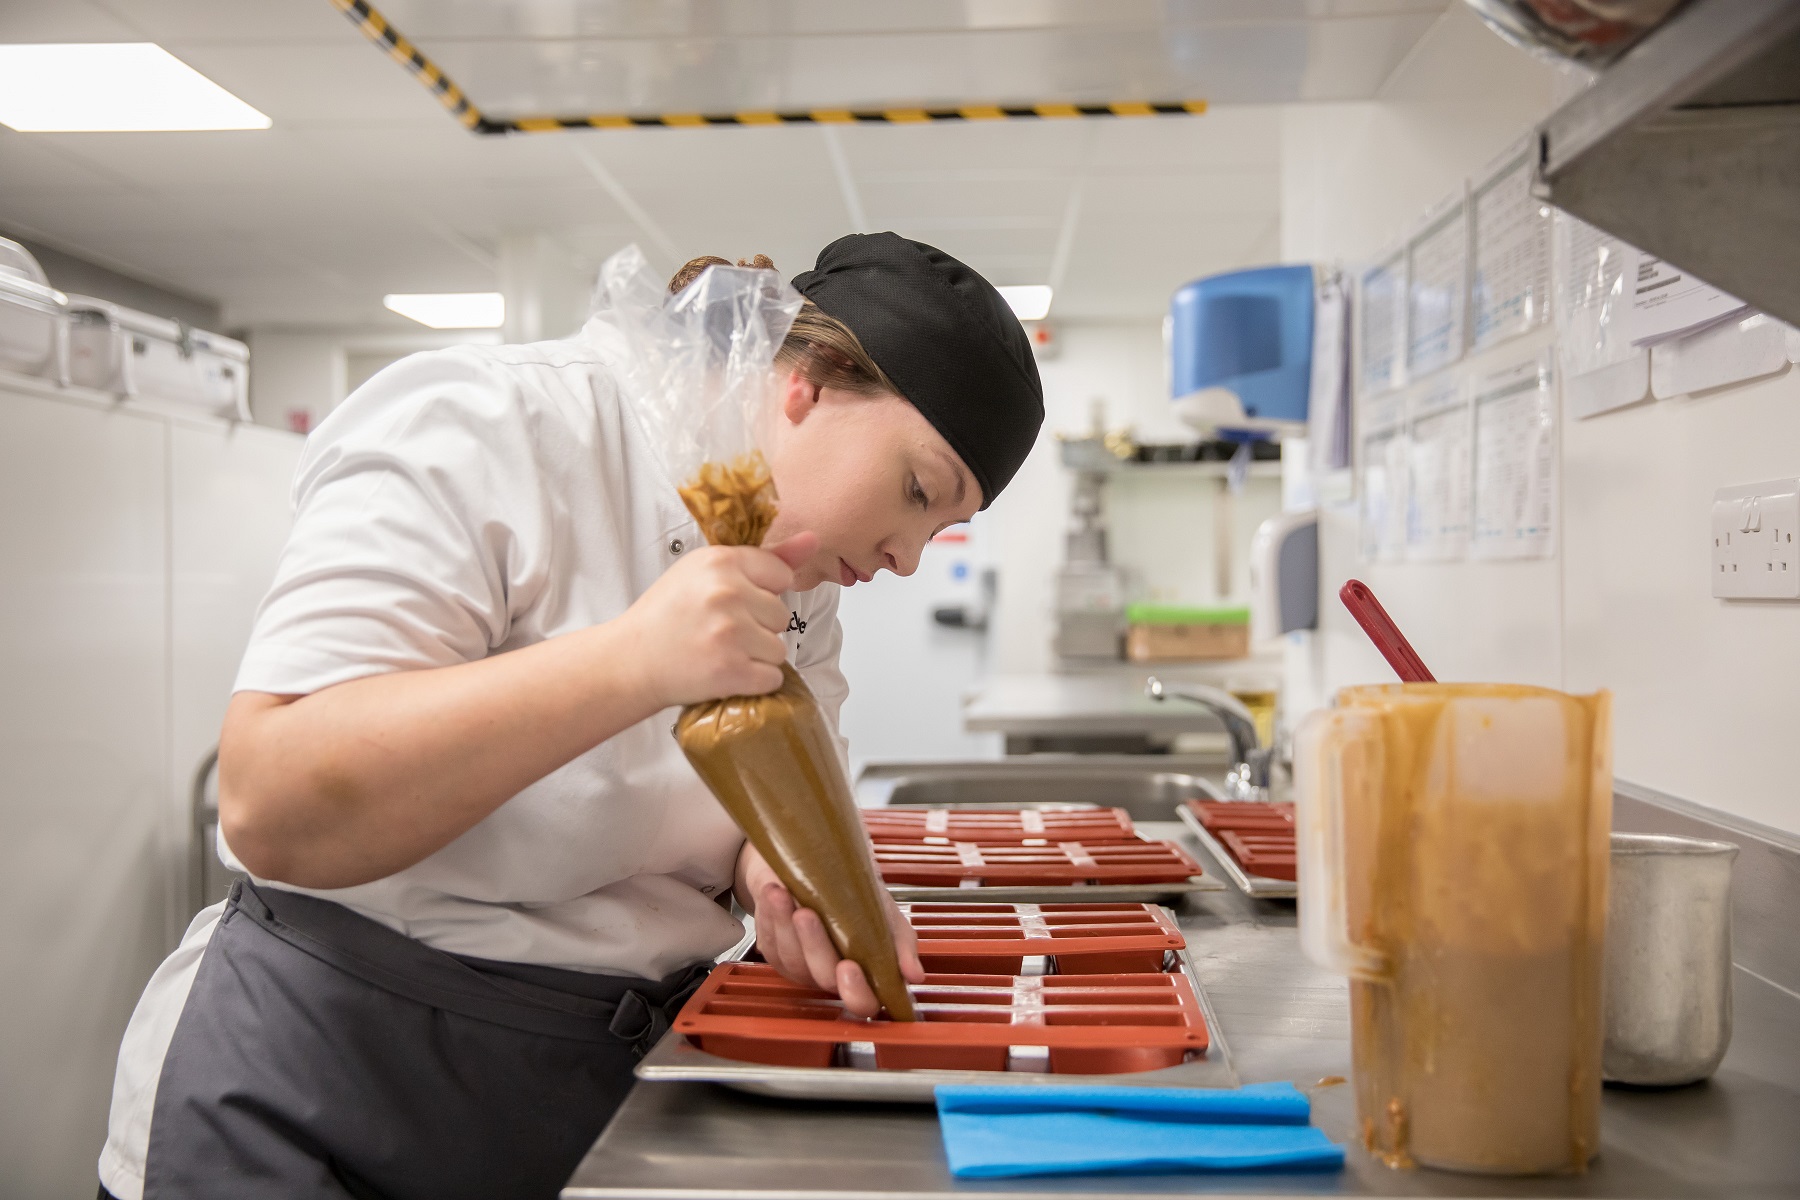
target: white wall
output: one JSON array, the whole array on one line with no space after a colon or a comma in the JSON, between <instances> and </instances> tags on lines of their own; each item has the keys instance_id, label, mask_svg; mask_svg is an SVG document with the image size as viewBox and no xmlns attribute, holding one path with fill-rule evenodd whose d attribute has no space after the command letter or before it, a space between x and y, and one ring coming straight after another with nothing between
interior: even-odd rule
<instances>
[{"instance_id":1,"label":"white wall","mask_svg":"<svg viewBox=\"0 0 1800 1200\"><path fill-rule=\"evenodd\" d=\"M1660 401L1562 427L1560 543L1556 557L1536 562L1380 565L1358 563L1355 509L1330 507L1322 514L1322 629L1289 647L1290 712L1346 684L1392 677L1334 598L1339 584L1353 573L1370 583L1440 677L1515 680L1582 690L1608 686L1616 694L1615 767L1622 778L1781 828L1800 831L1800 796L1786 767L1800 659L1800 605L1725 604L1708 595L1709 508L1715 487L1800 474L1800 376L1791 370L1782 377L1704 397ZM1573 89L1569 78L1500 42L1455 5L1373 103L1291 107L1283 121L1283 251L1286 258L1354 264L1402 236L1411 220L1506 147ZM1477 369L1523 350L1516 342L1470 364Z\"/></svg>"},{"instance_id":2,"label":"white wall","mask_svg":"<svg viewBox=\"0 0 1800 1200\"><path fill-rule=\"evenodd\" d=\"M884 572L873 581L845 589L840 598L840 617L845 637L840 662L851 689L840 717L840 728L849 743L853 778L870 762L994 758L1003 752L999 734L971 734L962 729L962 702L987 671L990 633L977 629L944 627L933 620L934 608L977 601L988 548L982 540L989 527L985 514L972 523L969 542L935 541L926 545L915 574L903 579Z\"/></svg>"},{"instance_id":3,"label":"white wall","mask_svg":"<svg viewBox=\"0 0 1800 1200\"><path fill-rule=\"evenodd\" d=\"M251 354L249 390L253 417L258 423L284 429L293 428L292 414L304 412L312 428L347 395L356 381L350 375L351 358L364 368L356 373L366 376L366 367L374 358L392 361L418 351L465 343L497 344L502 340L499 331L436 331L420 328L417 332L316 329L252 329L247 336Z\"/></svg>"},{"instance_id":4,"label":"white wall","mask_svg":"<svg viewBox=\"0 0 1800 1200\"><path fill-rule=\"evenodd\" d=\"M1051 646L1055 574L1061 562L1073 478L1060 462L1055 434L1083 435L1088 431L1090 404L1095 396L1107 400L1108 426L1133 426L1141 442L1190 442L1196 435L1171 414L1160 324L1144 321L1127 323L1060 324L1061 349L1057 357L1039 363L1047 410L1044 431L1017 477L990 510L999 586L991 664L994 673L1044 673L1055 669ZM1114 561L1133 569L1159 599L1202 604L1219 598L1213 584L1213 482L1175 467L1168 471L1115 479L1108 485ZM1273 479L1254 479L1238 499L1234 521L1237 556L1233 600L1248 598L1246 547L1257 523L1279 508L1279 485Z\"/></svg>"}]
</instances>

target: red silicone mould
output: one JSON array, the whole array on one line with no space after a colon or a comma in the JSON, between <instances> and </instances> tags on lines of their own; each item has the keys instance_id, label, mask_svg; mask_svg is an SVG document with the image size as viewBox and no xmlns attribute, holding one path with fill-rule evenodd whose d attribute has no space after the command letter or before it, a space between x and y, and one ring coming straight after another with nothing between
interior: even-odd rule
<instances>
[{"instance_id":1,"label":"red silicone mould","mask_svg":"<svg viewBox=\"0 0 1800 1200\"><path fill-rule=\"evenodd\" d=\"M1297 861L1297 847L1294 832L1266 833L1249 830L1224 829L1217 832L1217 838L1248 872L1268 878L1292 881L1296 879Z\"/></svg>"},{"instance_id":2,"label":"red silicone mould","mask_svg":"<svg viewBox=\"0 0 1800 1200\"><path fill-rule=\"evenodd\" d=\"M1198 1001L1187 978L1180 973L1016 977L954 974L932 975L912 990L921 1019L911 1022L860 1019L847 1015L832 994L787 982L765 963L729 963L718 966L676 1017L674 1028L708 1053L739 1060L787 1066L828 1067L840 1062L840 1048L856 1043L872 1045L877 1068L1005 1071L1011 1047L1046 1047L1052 1074L1109 1074L1146 1071L1175 1065L1208 1046L1208 1034Z\"/></svg>"},{"instance_id":3,"label":"red silicone mould","mask_svg":"<svg viewBox=\"0 0 1800 1200\"><path fill-rule=\"evenodd\" d=\"M1068 841L1091 842L1128 841L1135 837L1133 822L1123 808L1070 810L952 810L943 808L922 810L864 809L863 819L874 842L941 844L954 841L1033 844Z\"/></svg>"},{"instance_id":4,"label":"red silicone mould","mask_svg":"<svg viewBox=\"0 0 1800 1200\"><path fill-rule=\"evenodd\" d=\"M1231 856L1250 873L1264 877L1292 881L1296 879L1297 852L1293 805L1289 803L1268 803L1245 801L1190 801L1187 806Z\"/></svg>"},{"instance_id":5,"label":"red silicone mould","mask_svg":"<svg viewBox=\"0 0 1800 1200\"><path fill-rule=\"evenodd\" d=\"M999 845L959 842L944 845L884 843L873 847L877 865L886 883L934 886L962 886L967 879L981 884L1055 886L1083 883L1156 883L1179 882L1201 873L1199 866L1177 844L1139 838L1130 842L1098 843L1062 842L1039 846Z\"/></svg>"},{"instance_id":6,"label":"red silicone mould","mask_svg":"<svg viewBox=\"0 0 1800 1200\"><path fill-rule=\"evenodd\" d=\"M1186 941L1167 909L1150 904L988 904L918 903L902 907L919 937L919 953L928 972L1016 975L1027 956L1050 956L1057 974L1115 974L1160 972L1168 951L1181 949Z\"/></svg>"},{"instance_id":7,"label":"red silicone mould","mask_svg":"<svg viewBox=\"0 0 1800 1200\"><path fill-rule=\"evenodd\" d=\"M1188 807L1206 828L1215 832L1223 829L1290 830L1294 828L1293 804L1289 803L1269 803L1249 801L1188 801Z\"/></svg>"}]
</instances>

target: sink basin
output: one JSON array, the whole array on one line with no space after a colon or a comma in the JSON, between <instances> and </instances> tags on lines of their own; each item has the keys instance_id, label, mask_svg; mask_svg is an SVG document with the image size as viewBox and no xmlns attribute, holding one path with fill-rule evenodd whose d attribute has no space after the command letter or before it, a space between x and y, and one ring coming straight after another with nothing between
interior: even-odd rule
<instances>
[{"instance_id":1,"label":"sink basin","mask_svg":"<svg viewBox=\"0 0 1800 1200\"><path fill-rule=\"evenodd\" d=\"M857 784L858 802L865 806L969 806L1018 808L1081 804L1123 808L1135 822L1176 820L1177 807L1186 800L1221 798L1216 786L1200 775L1150 762L1119 762L1089 763L1067 759L1047 762L1006 761L898 765L867 770Z\"/></svg>"}]
</instances>

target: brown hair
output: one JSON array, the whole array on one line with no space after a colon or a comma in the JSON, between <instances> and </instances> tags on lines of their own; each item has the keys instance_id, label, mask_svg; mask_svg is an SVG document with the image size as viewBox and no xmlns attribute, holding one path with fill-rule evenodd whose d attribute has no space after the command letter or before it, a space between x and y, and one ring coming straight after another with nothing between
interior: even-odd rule
<instances>
[{"instance_id":1,"label":"brown hair","mask_svg":"<svg viewBox=\"0 0 1800 1200\"><path fill-rule=\"evenodd\" d=\"M774 361L798 371L814 384L865 395L888 393L898 396L902 394L863 347L852 330L807 299L797 315ZM668 289L671 294L682 291L712 265L731 266L730 260L715 256L701 256L686 262L671 280ZM748 261L738 260L737 266L774 270L774 264L766 255L758 254Z\"/></svg>"}]
</instances>

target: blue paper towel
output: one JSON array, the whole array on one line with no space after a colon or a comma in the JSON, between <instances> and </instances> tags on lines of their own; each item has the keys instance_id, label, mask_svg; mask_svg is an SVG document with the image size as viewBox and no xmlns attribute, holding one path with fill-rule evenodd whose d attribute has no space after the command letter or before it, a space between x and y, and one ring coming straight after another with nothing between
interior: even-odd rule
<instances>
[{"instance_id":1,"label":"blue paper towel","mask_svg":"<svg viewBox=\"0 0 1800 1200\"><path fill-rule=\"evenodd\" d=\"M959 1178L992 1178L1072 1173L1271 1169L1314 1170L1341 1168L1344 1151L1307 1122L1310 1104L1291 1084L1264 1084L1229 1090L1218 1089L946 1086L936 1089L942 1133L952 1173Z\"/></svg>"}]
</instances>

